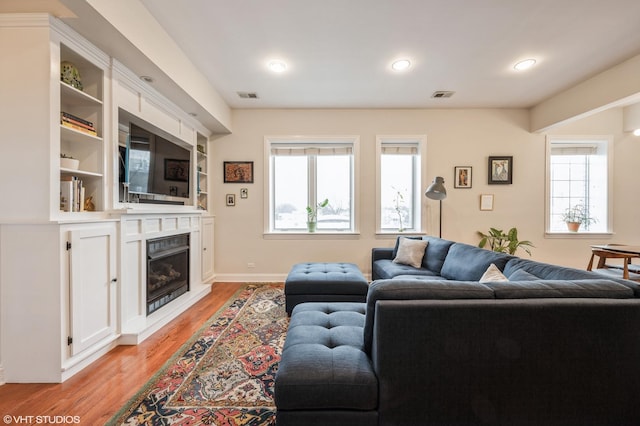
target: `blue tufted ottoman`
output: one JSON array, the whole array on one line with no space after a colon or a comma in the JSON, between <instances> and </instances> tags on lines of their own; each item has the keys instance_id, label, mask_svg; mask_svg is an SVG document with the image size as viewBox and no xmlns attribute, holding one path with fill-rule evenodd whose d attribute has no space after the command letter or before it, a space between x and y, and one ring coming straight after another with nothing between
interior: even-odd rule
<instances>
[{"instance_id":1,"label":"blue tufted ottoman","mask_svg":"<svg viewBox=\"0 0 640 426\"><path fill-rule=\"evenodd\" d=\"M298 305L293 311L275 380L274 396L277 409L276 426L303 425L349 425L360 426L377 424L378 382L369 357L364 350L364 328L366 304L345 302L335 303L324 303L317 302Z\"/></svg>"},{"instance_id":2,"label":"blue tufted ottoman","mask_svg":"<svg viewBox=\"0 0 640 426\"><path fill-rule=\"evenodd\" d=\"M289 316L296 305L305 302L332 302L336 301L355 302L365 302L368 289L368 282L356 265L352 263L325 263L311 262L309 263L300 263L293 266L286 279L284 289L286 305L286 311Z\"/></svg>"}]
</instances>

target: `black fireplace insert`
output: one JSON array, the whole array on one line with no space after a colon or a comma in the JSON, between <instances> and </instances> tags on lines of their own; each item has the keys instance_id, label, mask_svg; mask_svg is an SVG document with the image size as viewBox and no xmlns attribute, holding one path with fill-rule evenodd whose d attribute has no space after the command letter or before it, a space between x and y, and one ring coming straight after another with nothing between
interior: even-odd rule
<instances>
[{"instance_id":1,"label":"black fireplace insert","mask_svg":"<svg viewBox=\"0 0 640 426\"><path fill-rule=\"evenodd\" d=\"M147 240L147 315L174 300L189 290L189 233Z\"/></svg>"}]
</instances>

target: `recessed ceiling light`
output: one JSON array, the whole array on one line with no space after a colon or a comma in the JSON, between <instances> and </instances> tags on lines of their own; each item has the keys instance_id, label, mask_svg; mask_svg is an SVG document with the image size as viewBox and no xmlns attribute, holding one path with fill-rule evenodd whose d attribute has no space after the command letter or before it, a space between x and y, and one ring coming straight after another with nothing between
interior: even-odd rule
<instances>
[{"instance_id":1,"label":"recessed ceiling light","mask_svg":"<svg viewBox=\"0 0 640 426\"><path fill-rule=\"evenodd\" d=\"M391 66L394 71L402 71L406 70L411 66L411 62L407 59L402 59L394 62L393 62Z\"/></svg>"},{"instance_id":2,"label":"recessed ceiling light","mask_svg":"<svg viewBox=\"0 0 640 426\"><path fill-rule=\"evenodd\" d=\"M144 75L142 75L141 74L140 79L148 83L153 83L154 81L154 79L150 76Z\"/></svg>"},{"instance_id":3,"label":"recessed ceiling light","mask_svg":"<svg viewBox=\"0 0 640 426\"><path fill-rule=\"evenodd\" d=\"M536 61L535 59L527 59L517 63L514 65L514 69L518 71L523 71L528 69L535 65Z\"/></svg>"},{"instance_id":4,"label":"recessed ceiling light","mask_svg":"<svg viewBox=\"0 0 640 426\"><path fill-rule=\"evenodd\" d=\"M269 69L273 72L279 73L284 72L287 68L287 64L280 60L271 60L267 65Z\"/></svg>"},{"instance_id":5,"label":"recessed ceiling light","mask_svg":"<svg viewBox=\"0 0 640 426\"><path fill-rule=\"evenodd\" d=\"M640 136L640 129L636 129L633 131L633 135L636 136Z\"/></svg>"}]
</instances>

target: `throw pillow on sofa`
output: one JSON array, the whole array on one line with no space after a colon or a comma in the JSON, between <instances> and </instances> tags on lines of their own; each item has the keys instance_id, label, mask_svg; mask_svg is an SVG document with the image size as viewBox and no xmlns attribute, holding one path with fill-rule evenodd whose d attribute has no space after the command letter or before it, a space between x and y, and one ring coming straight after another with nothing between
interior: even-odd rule
<instances>
[{"instance_id":1,"label":"throw pillow on sofa","mask_svg":"<svg viewBox=\"0 0 640 426\"><path fill-rule=\"evenodd\" d=\"M417 268L421 267L422 262L428 242L424 240L419 240L402 237L399 240L398 250L396 256L393 260L394 263L405 264Z\"/></svg>"},{"instance_id":2,"label":"throw pillow on sofa","mask_svg":"<svg viewBox=\"0 0 640 426\"><path fill-rule=\"evenodd\" d=\"M495 282L504 282L509 281L506 276L502 273L496 265L492 263L485 272L482 276L479 281L480 283Z\"/></svg>"}]
</instances>

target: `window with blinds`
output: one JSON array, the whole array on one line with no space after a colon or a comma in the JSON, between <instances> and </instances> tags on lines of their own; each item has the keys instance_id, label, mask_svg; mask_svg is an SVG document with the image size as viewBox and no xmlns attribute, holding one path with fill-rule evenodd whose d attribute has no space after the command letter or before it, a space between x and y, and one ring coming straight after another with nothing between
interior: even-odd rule
<instances>
[{"instance_id":1,"label":"window with blinds","mask_svg":"<svg viewBox=\"0 0 640 426\"><path fill-rule=\"evenodd\" d=\"M547 232L554 233L567 233L568 229L565 219L566 210L579 206L591 220L582 223L578 231L584 233L600 233L609 232L609 202L610 172L609 168L610 158L610 137L588 137L548 136L547 144Z\"/></svg>"},{"instance_id":2,"label":"window with blinds","mask_svg":"<svg viewBox=\"0 0 640 426\"><path fill-rule=\"evenodd\" d=\"M377 140L378 166L378 215L378 232L421 232L421 196L422 156L424 141L424 136L383 137L379 136Z\"/></svg>"},{"instance_id":3,"label":"window with blinds","mask_svg":"<svg viewBox=\"0 0 640 426\"><path fill-rule=\"evenodd\" d=\"M355 228L354 196L355 188L354 155L357 148L358 137L267 137L265 141L267 147L269 170L269 232L309 232L307 207L315 208L326 199L328 203L324 208L317 208L315 231L320 232L353 232Z\"/></svg>"}]
</instances>

